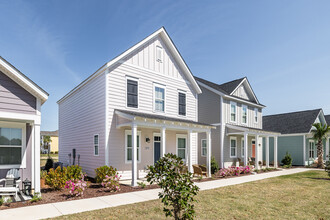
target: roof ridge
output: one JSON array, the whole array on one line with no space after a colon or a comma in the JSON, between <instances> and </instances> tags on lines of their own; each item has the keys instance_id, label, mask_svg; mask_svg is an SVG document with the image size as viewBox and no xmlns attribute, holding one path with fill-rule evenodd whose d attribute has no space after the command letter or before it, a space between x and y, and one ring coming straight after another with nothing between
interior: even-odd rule
<instances>
[{"instance_id":1,"label":"roof ridge","mask_svg":"<svg viewBox=\"0 0 330 220\"><path fill-rule=\"evenodd\" d=\"M321 108L317 109L305 110L300 111L290 112L285 113L281 113L269 115L265 115L262 117L268 117L272 116L285 115L298 113L309 112L316 111L320 111L323 109Z\"/></svg>"},{"instance_id":2,"label":"roof ridge","mask_svg":"<svg viewBox=\"0 0 330 220\"><path fill-rule=\"evenodd\" d=\"M237 81L241 81L245 79L246 78L248 77L243 77L238 79L232 80L218 85L220 86L225 84L232 83Z\"/></svg>"}]
</instances>

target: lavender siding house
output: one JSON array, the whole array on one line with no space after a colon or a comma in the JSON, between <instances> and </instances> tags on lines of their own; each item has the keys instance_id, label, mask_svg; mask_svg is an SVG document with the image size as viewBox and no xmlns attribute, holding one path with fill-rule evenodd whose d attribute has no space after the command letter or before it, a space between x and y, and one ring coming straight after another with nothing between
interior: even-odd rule
<instances>
[{"instance_id":1,"label":"lavender siding house","mask_svg":"<svg viewBox=\"0 0 330 220\"><path fill-rule=\"evenodd\" d=\"M41 113L41 106L48 98L48 94L8 62L0 56L0 179L5 177L8 169L16 168L20 170L21 179L27 179L32 181L32 187L35 192L40 192L40 135Z\"/></svg>"},{"instance_id":2,"label":"lavender siding house","mask_svg":"<svg viewBox=\"0 0 330 220\"><path fill-rule=\"evenodd\" d=\"M147 165L153 164L166 153L174 153L181 157L192 171L192 164L198 164L197 133L205 133L209 149L212 125L198 122L198 96L201 90L183 59L164 28L161 28L114 59L105 64L79 85L58 101L59 109L59 160L65 164L79 163L89 176L95 176L94 169L103 165L110 165L118 169L123 179L132 179L132 185L136 186L138 177L144 177ZM205 163L210 167L210 150Z\"/></svg>"}]
</instances>

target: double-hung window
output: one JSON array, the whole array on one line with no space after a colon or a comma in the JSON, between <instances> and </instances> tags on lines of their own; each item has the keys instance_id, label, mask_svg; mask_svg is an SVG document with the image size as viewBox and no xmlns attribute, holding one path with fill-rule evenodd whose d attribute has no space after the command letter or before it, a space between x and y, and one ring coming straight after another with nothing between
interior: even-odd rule
<instances>
[{"instance_id":1,"label":"double-hung window","mask_svg":"<svg viewBox=\"0 0 330 220\"><path fill-rule=\"evenodd\" d=\"M309 142L309 158L315 158L315 142L311 140Z\"/></svg>"},{"instance_id":2,"label":"double-hung window","mask_svg":"<svg viewBox=\"0 0 330 220\"><path fill-rule=\"evenodd\" d=\"M181 158L181 159L185 161L186 159L186 136L182 135L177 135L177 156Z\"/></svg>"},{"instance_id":3,"label":"double-hung window","mask_svg":"<svg viewBox=\"0 0 330 220\"><path fill-rule=\"evenodd\" d=\"M94 135L94 156L98 156L99 154L99 135Z\"/></svg>"},{"instance_id":4,"label":"double-hung window","mask_svg":"<svg viewBox=\"0 0 330 220\"><path fill-rule=\"evenodd\" d=\"M0 124L0 167L3 166L10 166L11 168L15 167L19 168L20 167L25 167L25 161L23 161L23 157L22 157L25 146L25 124L23 124L17 123L17 126L12 124L8 123L8 125L4 124Z\"/></svg>"},{"instance_id":5,"label":"double-hung window","mask_svg":"<svg viewBox=\"0 0 330 220\"><path fill-rule=\"evenodd\" d=\"M247 113L248 109L246 105L242 105L242 124L247 124Z\"/></svg>"},{"instance_id":6,"label":"double-hung window","mask_svg":"<svg viewBox=\"0 0 330 220\"><path fill-rule=\"evenodd\" d=\"M207 140L206 139L202 139L201 142L201 156L207 156Z\"/></svg>"},{"instance_id":7,"label":"double-hung window","mask_svg":"<svg viewBox=\"0 0 330 220\"><path fill-rule=\"evenodd\" d=\"M230 140L230 157L233 158L237 157L237 141L236 137L231 137Z\"/></svg>"},{"instance_id":8,"label":"double-hung window","mask_svg":"<svg viewBox=\"0 0 330 220\"><path fill-rule=\"evenodd\" d=\"M258 123L258 108L255 108L254 111L254 122L257 123Z\"/></svg>"},{"instance_id":9,"label":"double-hung window","mask_svg":"<svg viewBox=\"0 0 330 220\"><path fill-rule=\"evenodd\" d=\"M132 154L133 145L132 140L132 132L131 130L127 130L126 132L125 130L125 159L126 163L130 163L132 160L133 155ZM141 154L140 150L141 140L140 135L141 137L141 133L142 132L138 131L137 136L137 161L140 162L140 158Z\"/></svg>"},{"instance_id":10,"label":"double-hung window","mask_svg":"<svg viewBox=\"0 0 330 220\"><path fill-rule=\"evenodd\" d=\"M178 95L178 102L179 110L178 108L179 114L180 115L185 116L186 114L186 94L181 92L179 92Z\"/></svg>"},{"instance_id":11,"label":"double-hung window","mask_svg":"<svg viewBox=\"0 0 330 220\"><path fill-rule=\"evenodd\" d=\"M165 87L160 85L154 85L154 111L159 112L165 112Z\"/></svg>"},{"instance_id":12,"label":"double-hung window","mask_svg":"<svg viewBox=\"0 0 330 220\"><path fill-rule=\"evenodd\" d=\"M236 102L232 102L231 100L230 105L230 121L232 122L236 122L237 110L237 104Z\"/></svg>"},{"instance_id":13,"label":"double-hung window","mask_svg":"<svg viewBox=\"0 0 330 220\"><path fill-rule=\"evenodd\" d=\"M127 107L136 108L138 108L138 81L133 79L127 79Z\"/></svg>"}]
</instances>

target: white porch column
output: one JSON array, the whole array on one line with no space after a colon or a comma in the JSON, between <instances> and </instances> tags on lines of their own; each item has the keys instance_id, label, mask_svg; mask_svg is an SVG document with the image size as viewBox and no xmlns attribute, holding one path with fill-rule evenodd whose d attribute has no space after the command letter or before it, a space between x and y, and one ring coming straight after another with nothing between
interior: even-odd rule
<instances>
[{"instance_id":1,"label":"white porch column","mask_svg":"<svg viewBox=\"0 0 330 220\"><path fill-rule=\"evenodd\" d=\"M40 124L35 124L33 125L34 129L31 130L34 130L34 146L33 144L34 150L34 183L35 181L34 188L34 192L36 193L40 193Z\"/></svg>"},{"instance_id":2,"label":"white porch column","mask_svg":"<svg viewBox=\"0 0 330 220\"><path fill-rule=\"evenodd\" d=\"M256 135L255 138L255 169L259 169L259 135Z\"/></svg>"},{"instance_id":3,"label":"white porch column","mask_svg":"<svg viewBox=\"0 0 330 220\"><path fill-rule=\"evenodd\" d=\"M326 150L325 154L326 158L326 161L329 161L329 137L327 137L326 140Z\"/></svg>"},{"instance_id":4,"label":"white porch column","mask_svg":"<svg viewBox=\"0 0 330 220\"><path fill-rule=\"evenodd\" d=\"M277 161L279 160L277 159L278 155L277 149L278 147L278 136L275 136L274 139L274 167L277 168L278 166Z\"/></svg>"},{"instance_id":5,"label":"white porch column","mask_svg":"<svg viewBox=\"0 0 330 220\"><path fill-rule=\"evenodd\" d=\"M131 185L133 186L137 186L137 153L137 126L134 122L132 125L132 158L132 180Z\"/></svg>"},{"instance_id":6,"label":"white porch column","mask_svg":"<svg viewBox=\"0 0 330 220\"><path fill-rule=\"evenodd\" d=\"M266 153L265 151L266 157L266 167L269 168L269 136L266 136L265 140L266 144L265 142L266 146Z\"/></svg>"},{"instance_id":7,"label":"white porch column","mask_svg":"<svg viewBox=\"0 0 330 220\"><path fill-rule=\"evenodd\" d=\"M189 130L188 133L188 141L187 145L188 155L187 162L188 160L188 168L189 172L193 172L192 161L192 145L193 147L192 142L192 130Z\"/></svg>"},{"instance_id":8,"label":"white porch column","mask_svg":"<svg viewBox=\"0 0 330 220\"><path fill-rule=\"evenodd\" d=\"M211 177L211 131L209 131L206 133L207 139L207 173L208 177Z\"/></svg>"},{"instance_id":9,"label":"white porch column","mask_svg":"<svg viewBox=\"0 0 330 220\"><path fill-rule=\"evenodd\" d=\"M248 164L248 135L245 131L244 136L244 166L247 166Z\"/></svg>"},{"instance_id":10,"label":"white porch column","mask_svg":"<svg viewBox=\"0 0 330 220\"><path fill-rule=\"evenodd\" d=\"M166 129L167 128L163 127L161 129L161 157L165 157L164 156L166 152L166 135L165 131L166 133Z\"/></svg>"}]
</instances>

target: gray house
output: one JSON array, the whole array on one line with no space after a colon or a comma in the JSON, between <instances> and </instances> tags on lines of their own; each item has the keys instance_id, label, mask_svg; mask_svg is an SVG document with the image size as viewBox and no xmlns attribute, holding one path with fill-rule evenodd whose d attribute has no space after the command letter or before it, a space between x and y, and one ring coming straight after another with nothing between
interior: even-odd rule
<instances>
[{"instance_id":1,"label":"gray house","mask_svg":"<svg viewBox=\"0 0 330 220\"><path fill-rule=\"evenodd\" d=\"M221 84L217 84L195 76L195 78L202 90L202 93L198 95L198 117L200 122L215 125L216 129L212 130L212 154L219 163L221 167L235 166L242 165L247 165L249 160L254 161L256 169L264 160L267 167L271 164L277 166L276 154L277 148L275 147L271 152L268 147L270 138L274 138L276 147L277 136L281 133L263 128L262 117L262 111L265 106L260 103L255 94L247 78L246 77ZM205 163L205 156L207 152L205 135L201 133L199 136L199 158L198 162L202 164ZM269 155L275 155L275 161L271 160ZM262 147L264 142L266 147L264 151Z\"/></svg>"},{"instance_id":2,"label":"gray house","mask_svg":"<svg viewBox=\"0 0 330 220\"><path fill-rule=\"evenodd\" d=\"M13 66L0 56L0 143L0 179L5 178L9 169L19 169L21 179L27 179L32 181L32 187L35 192L40 192L40 135L41 113L41 106L48 98L48 94L42 89Z\"/></svg>"},{"instance_id":3,"label":"gray house","mask_svg":"<svg viewBox=\"0 0 330 220\"><path fill-rule=\"evenodd\" d=\"M316 141L312 138L312 134L311 132L313 128L312 123L319 123L326 124L326 120L322 109L314 109L316 110L311 110L279 114L264 116L263 119L263 127L267 129L272 131L282 133L278 138L278 159L280 162L285 155L288 151L290 153L293 159L293 165L307 165L312 163L317 157ZM329 138L324 141L324 159L328 159L327 155L329 155ZM273 141L271 138L270 143L270 149L274 148L273 147Z\"/></svg>"}]
</instances>

